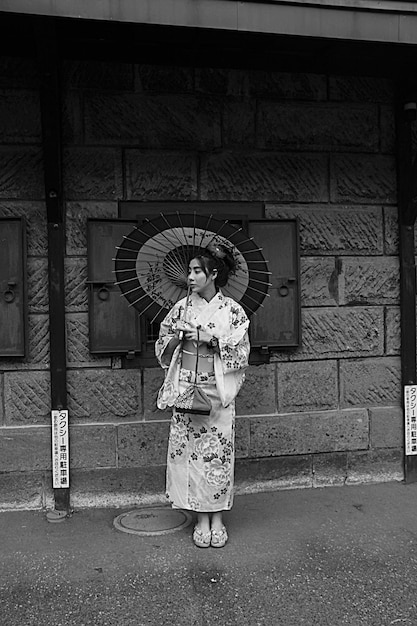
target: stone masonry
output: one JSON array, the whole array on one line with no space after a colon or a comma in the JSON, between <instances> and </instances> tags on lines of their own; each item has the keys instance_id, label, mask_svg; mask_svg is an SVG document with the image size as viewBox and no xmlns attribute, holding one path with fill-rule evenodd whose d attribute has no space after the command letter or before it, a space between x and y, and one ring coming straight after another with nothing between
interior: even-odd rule
<instances>
[{"instance_id":1,"label":"stone masonry","mask_svg":"<svg viewBox=\"0 0 417 626\"><path fill-rule=\"evenodd\" d=\"M66 310L72 504L78 506L115 504L126 505L162 500L169 414L156 410L155 397L163 378L159 368L121 369L116 358L92 355L89 351L86 218L118 218L118 200L155 201L263 201L267 218L299 218L301 250L302 345L296 351L274 351L269 363L249 367L246 382L237 400L236 481L238 491L295 487L311 487L402 478L403 452L400 370L399 277L392 84L380 79L211 68L155 66L114 63L65 62L63 70L63 101L64 177L66 208ZM27 223L29 349L25 359L0 359L0 508L38 508L52 504L46 214L44 200L37 65L31 59L1 58L0 63L0 217L25 216Z\"/></svg>"}]
</instances>

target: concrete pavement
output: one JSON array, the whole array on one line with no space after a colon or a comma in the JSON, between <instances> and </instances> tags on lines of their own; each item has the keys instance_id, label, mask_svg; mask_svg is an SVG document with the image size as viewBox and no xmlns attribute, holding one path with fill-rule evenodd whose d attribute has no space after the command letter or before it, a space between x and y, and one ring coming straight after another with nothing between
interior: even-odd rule
<instances>
[{"instance_id":1,"label":"concrete pavement","mask_svg":"<svg viewBox=\"0 0 417 626\"><path fill-rule=\"evenodd\" d=\"M233 510L225 517L231 539L224 549L197 549L191 541L192 525L173 534L145 537L123 533L113 527L113 519L123 511L117 509L92 509L75 511L71 518L59 524L47 523L44 512L0 512L0 625L5 626L155 626L174 625L189 626L340 625L363 626L417 625L417 485L381 484L270 492L237 496Z\"/></svg>"}]
</instances>

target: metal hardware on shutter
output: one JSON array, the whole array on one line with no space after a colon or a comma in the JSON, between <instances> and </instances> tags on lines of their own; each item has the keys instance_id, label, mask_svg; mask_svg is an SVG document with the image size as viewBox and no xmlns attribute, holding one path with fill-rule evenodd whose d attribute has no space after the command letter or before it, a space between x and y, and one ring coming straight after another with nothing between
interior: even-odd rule
<instances>
[{"instance_id":1,"label":"metal hardware on shutter","mask_svg":"<svg viewBox=\"0 0 417 626\"><path fill-rule=\"evenodd\" d=\"M25 227L23 218L0 219L0 357L23 357L26 353L26 333L27 317L26 294L26 261L25 238Z\"/></svg>"},{"instance_id":2,"label":"metal hardware on shutter","mask_svg":"<svg viewBox=\"0 0 417 626\"><path fill-rule=\"evenodd\" d=\"M4 293L4 300L8 303L10 303L14 301L16 296L15 289L17 287L17 283L15 282L8 282L8 287Z\"/></svg>"},{"instance_id":3,"label":"metal hardware on shutter","mask_svg":"<svg viewBox=\"0 0 417 626\"><path fill-rule=\"evenodd\" d=\"M123 236L129 234L137 222L118 220L111 220L89 219L88 224L88 278L87 282L89 289L89 326L90 352L96 354L122 354L133 355L140 350L139 316L133 307L129 307L127 300L123 297L118 286L114 285L115 277L113 271L116 248L123 240Z\"/></svg>"},{"instance_id":4,"label":"metal hardware on shutter","mask_svg":"<svg viewBox=\"0 0 417 626\"><path fill-rule=\"evenodd\" d=\"M110 295L110 290L113 285L111 284L113 283L103 283L99 281L92 281L88 280L85 282L89 285L91 285L96 288L97 294L99 299L101 300L105 300L109 299Z\"/></svg>"}]
</instances>

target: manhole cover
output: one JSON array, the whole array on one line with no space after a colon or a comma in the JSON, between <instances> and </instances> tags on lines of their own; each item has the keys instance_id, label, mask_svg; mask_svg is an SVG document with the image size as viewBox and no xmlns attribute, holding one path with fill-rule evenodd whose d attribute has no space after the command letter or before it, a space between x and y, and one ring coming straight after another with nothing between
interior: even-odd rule
<instances>
[{"instance_id":1,"label":"manhole cover","mask_svg":"<svg viewBox=\"0 0 417 626\"><path fill-rule=\"evenodd\" d=\"M180 510L176 510L166 507L159 507L147 508L147 507L135 509L129 512L121 514L115 518L113 523L116 529L127 533L143 535L160 535L172 533L180 530L188 526L192 521L192 516L188 512Z\"/></svg>"}]
</instances>

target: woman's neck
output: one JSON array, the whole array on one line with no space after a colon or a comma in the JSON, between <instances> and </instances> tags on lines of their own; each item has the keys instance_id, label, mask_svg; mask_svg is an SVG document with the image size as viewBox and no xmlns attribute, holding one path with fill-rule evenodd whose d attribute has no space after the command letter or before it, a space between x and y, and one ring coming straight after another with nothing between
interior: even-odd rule
<instances>
[{"instance_id":1,"label":"woman's neck","mask_svg":"<svg viewBox=\"0 0 417 626\"><path fill-rule=\"evenodd\" d=\"M214 285L208 289L207 292L200 292L200 296L206 300L208 302L209 302L216 296L217 292L217 290Z\"/></svg>"}]
</instances>

